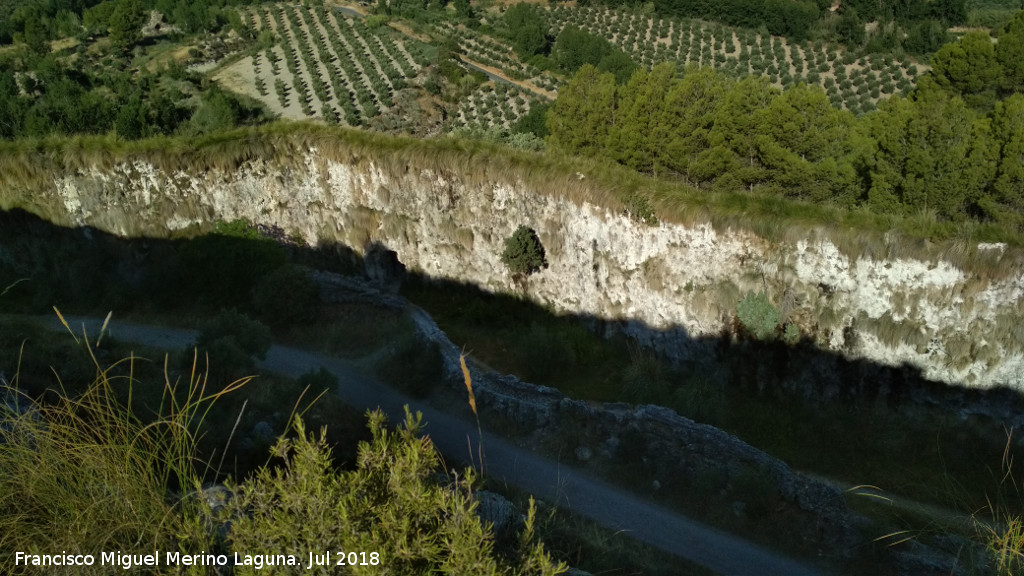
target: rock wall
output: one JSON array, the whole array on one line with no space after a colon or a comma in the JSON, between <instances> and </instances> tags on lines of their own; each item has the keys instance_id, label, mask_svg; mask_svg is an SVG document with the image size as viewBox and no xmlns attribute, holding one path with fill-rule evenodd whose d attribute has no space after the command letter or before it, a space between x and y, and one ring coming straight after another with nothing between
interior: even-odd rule
<instances>
[{"instance_id":1,"label":"rock wall","mask_svg":"<svg viewBox=\"0 0 1024 576\"><path fill-rule=\"evenodd\" d=\"M65 172L36 193L35 204L47 204L51 219L96 227L121 235L164 235L218 220L242 219L280 228L311 243L341 242L360 251L372 243L386 246L410 269L434 277L472 283L493 291L523 290L528 297L551 308L600 318L675 359L704 356L716 337L733 329L736 304L748 291L764 290L788 320L821 349L890 366L911 365L933 380L984 388L1003 384L1024 390L1023 271L1018 263L1005 262L1014 268L993 281L969 274L947 262L906 259L878 260L848 256L823 236L773 244L748 231L717 230L710 225L641 225L610 209L556 195L539 193L521 180L467 166L444 167L442 162L410 161L401 167L364 157L340 161L309 146L283 164L254 156L224 170L165 170L148 161L136 160ZM504 241L522 223L536 230L545 247L549 266L517 286L500 261ZM997 259L1004 246L979 246Z\"/></svg>"}]
</instances>

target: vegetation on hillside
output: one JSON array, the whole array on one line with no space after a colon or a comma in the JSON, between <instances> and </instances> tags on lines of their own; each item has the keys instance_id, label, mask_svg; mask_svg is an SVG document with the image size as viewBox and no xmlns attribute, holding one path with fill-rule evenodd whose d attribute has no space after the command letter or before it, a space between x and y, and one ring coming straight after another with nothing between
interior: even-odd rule
<instances>
[{"instance_id":1,"label":"vegetation on hillside","mask_svg":"<svg viewBox=\"0 0 1024 576\"><path fill-rule=\"evenodd\" d=\"M33 574L33 566L15 568L12 554L93 554L96 565L47 569L52 574L108 574L112 566L101 566L100 553L143 554L161 553L244 555L294 555L298 565L274 573L305 573L310 553L356 551L361 553L346 570L327 569L326 573L415 574L444 570L459 574L553 575L564 571L535 539L532 506L513 543L498 543L492 530L476 514L474 472L467 471L451 484L437 479L441 459L427 437L421 436L422 419L407 412L405 422L392 432L380 411L369 413L369 440L360 443L353 468L344 471L333 457L326 430L307 434L303 418L294 416L292 433L281 434L261 464L250 474L226 478L221 465L238 451L231 441L245 411L244 403L236 419L221 419L219 404L228 402L254 385L245 379L220 388L195 371L178 382L166 371L163 385L140 381L134 367L145 362L134 358L103 367L97 358L105 352L98 343L81 342L93 368L94 381L87 383L67 379L60 391L30 394L22 390L21 369L0 385L0 559L12 574ZM352 411L332 411L331 428L344 428ZM220 567L204 562L193 574L221 574ZM154 574L180 573L162 557ZM224 444L211 447L205 437L212 430ZM257 573L249 566L233 568L233 574ZM10 343L0 345L6 363Z\"/></svg>"},{"instance_id":2,"label":"vegetation on hillside","mask_svg":"<svg viewBox=\"0 0 1024 576\"><path fill-rule=\"evenodd\" d=\"M985 35L972 33L940 50L934 58L935 67L909 98L894 97L882 103L881 110L858 119L831 106L824 90L799 86L781 92L762 78L747 77L736 81L706 69L688 68L680 78L671 63L636 72L625 86L589 65L582 68L562 91L548 114L549 147L569 154L599 156L656 176L671 175L713 190L760 190L790 198L863 207L882 213L929 213L945 221L981 220L1019 230L1024 218L1024 165L1020 151L1024 129L1024 83L1019 56L1024 47L1024 11L1002 30L995 48Z\"/></svg>"},{"instance_id":3,"label":"vegetation on hillside","mask_svg":"<svg viewBox=\"0 0 1024 576\"><path fill-rule=\"evenodd\" d=\"M808 228L826 228L842 248L877 257L942 255L983 276L1007 273L1006 266L962 242L905 242L912 239L1022 242L1024 205L1024 13L984 0L845 1L834 14L822 0L787 2L664 0L618 8L516 5L504 10L466 2L379 1L367 20L339 15L322 1L265 4L238 0L48 0L40 3L0 1L0 139L0 173L8 187L0 205L25 207L45 216L52 199L37 195L39 185L71 170L143 159L169 170L233 170L256 156L289 164L314 146L326 158L372 157L397 174L415 167L475 166L495 177L523 180L541 192L593 200L649 225L662 219L744 226L774 241ZM252 358L266 351L270 332L249 315L283 330L309 322L320 311L315 287L304 270L291 264L282 245L236 222L192 243L152 243L131 252L79 242L42 255L25 239L0 236L16 248L0 252L0 278L26 278L3 289L12 309L45 310L55 302L136 310L176 309L184 292L196 296L187 309L211 316L197 345L214 361L213 380L225 381L253 370ZM296 428L297 438L276 445L287 466L262 469L239 489L238 504L254 513L235 536L247 546L303 546L292 530L313 504L332 506L384 526L389 519L353 507L346 485L358 485L422 513L416 521L435 538L400 565L453 566L437 544L443 537L466 543L464 559L508 573L551 569L534 545L496 555L480 526L462 521L470 515L466 487L453 491L428 482L393 490L381 468L336 474L322 439ZM902 431L888 412L877 417L883 430L862 431L862 442L836 447L857 426L872 428L872 416L803 414L791 404L771 415L730 398L749 390L719 388L666 372L657 362L634 361L621 388L611 368L602 374L605 398L660 402L760 442L797 463L801 452L836 455L822 469L842 474L868 445L882 445ZM163 474L138 503L150 527L205 542L211 533L195 528L213 517L160 485L197 483L190 470L139 457L142 464ZM541 378L557 365L564 383L575 364L597 363L581 328L564 338L535 321L516 334L525 376ZM742 327L782 359L781 341L796 349L801 336L762 295L750 294L735 310ZM380 376L418 396L428 393L435 374L409 366L437 365L437 351L409 338L398 343ZM395 437L373 419L373 461L426 479L430 470L381 456L419 447L420 466L434 457L415 437L414 421ZM519 280L545 265L537 233L524 226L509 241L501 259ZM455 131L456 139L420 142L308 125L264 124L277 114L386 132L420 134ZM367 536L400 550L401 530L356 533L331 525L316 537L355 547ZM992 530L993 545L1008 553L1010 572L1019 552L1019 519L1009 507L1006 531ZM99 420L93 393L56 402ZM990 26L993 33L971 31L952 43L949 26L966 22ZM133 257L140 271L103 278L86 272L115 268ZM321 501L293 501L297 485L321 487ZM518 84L494 81L463 60L494 68ZM905 53L934 57L915 91L920 72ZM162 13L162 31L142 33L152 8ZM909 440L881 451L898 459L916 448ZM481 139L554 154L528 154L474 141ZM55 469L38 483L41 491L64 483ZM228 87L224 71L247 73L252 80ZM29 438L55 431L26 423ZM790 437L799 433L821 444L812 449ZM906 477L935 473L931 461ZM163 533L142 535L173 548ZM191 66L216 61L210 74ZM36 465L22 450L19 465ZM307 379L328 386L322 372Z\"/></svg>"},{"instance_id":4,"label":"vegetation on hillside","mask_svg":"<svg viewBox=\"0 0 1024 576\"><path fill-rule=\"evenodd\" d=\"M842 38L844 30L863 29L864 23L876 21L897 23L905 29L913 30L918 24L936 22L945 27L963 24L967 19L966 0L941 0L937 1L919 0L843 0L833 14L832 3L822 0L802 0L798 2L742 0L713 1L705 0L653 0L652 7L660 14L693 18L697 17L750 28L764 28L772 34L802 40L812 36L827 35L832 38ZM603 0L603 4L616 7L631 4L624 0Z\"/></svg>"},{"instance_id":5,"label":"vegetation on hillside","mask_svg":"<svg viewBox=\"0 0 1024 576\"><path fill-rule=\"evenodd\" d=\"M892 49L874 50L858 45L844 45L821 40L798 42L771 35L765 30L726 26L719 23L671 17L654 17L641 11L611 11L606 8L579 8L555 7L550 12L549 18L553 33L573 26L599 39L609 42L645 68L651 68L662 62L673 62L681 69L692 65L711 68L738 79L748 75L761 76L779 88L790 88L801 83L824 88L833 106L848 109L857 114L870 112L882 98L910 92L923 67L908 55ZM619 82L624 83L630 76L616 73ZM929 51L934 51L946 40L945 35Z\"/></svg>"},{"instance_id":6,"label":"vegetation on hillside","mask_svg":"<svg viewBox=\"0 0 1024 576\"><path fill-rule=\"evenodd\" d=\"M898 89L896 79L873 61L885 81L857 85L839 74L835 59L806 50L812 61L804 64L796 49L760 39L760 50L774 60L759 78L687 68L684 74L667 63L641 69L621 46L660 45L667 21L627 18L630 27L608 34L618 45L573 24L565 7L549 10L517 3L488 25L443 28L433 6L426 9L435 16L414 15L401 4L384 3L381 16L406 14L431 25L434 32L455 34L431 54L415 39L396 41L390 28L340 16L320 2L244 7L207 3L203 24L183 24L189 18L177 5L162 5L179 34L228 29L242 42L239 62L251 68L257 91L246 98L220 88L173 58L151 66L149 40L137 34L147 5L139 0L109 0L93 5L43 6L46 13L68 10L83 17L76 46L55 50L45 43L34 49L22 30L14 50L0 56L0 136L10 138L107 133L126 140L161 135L194 136L267 121L269 104L324 121L389 131L413 130L423 91L460 104L448 125L458 136L494 140L537 151L546 145L558 152L609 158L631 168L720 193L740 191L948 222L976 221L1017 232L1021 224L1022 164L1018 155L1022 103L1016 94L1024 84L1024 16L1019 15L998 28L994 44L982 32L971 32L935 52L933 69L910 96L884 98ZM562 74L575 72L543 124L544 99L519 86L480 84L482 75L461 68L456 50L482 50L481 58L502 58L499 45L481 35L483 30L505 39L527 68L533 64ZM708 37L701 26L698 63L731 62L723 53L738 52L741 61L746 44L714 28ZM914 22L923 11L903 5L892 16ZM878 101L883 109L859 118L835 108L840 104L862 114ZM109 35L109 45L86 41L85 29ZM495 60L505 70L538 78L537 72ZM808 82L824 82L826 92L793 83L807 73ZM836 80L811 79L823 69L836 72ZM644 48L638 56L648 66L659 60ZM768 59L754 54L751 46L750 67ZM470 23L479 15L462 13L460 22ZM676 36L676 22L668 22L669 36ZM928 9L955 10L936 3Z\"/></svg>"}]
</instances>

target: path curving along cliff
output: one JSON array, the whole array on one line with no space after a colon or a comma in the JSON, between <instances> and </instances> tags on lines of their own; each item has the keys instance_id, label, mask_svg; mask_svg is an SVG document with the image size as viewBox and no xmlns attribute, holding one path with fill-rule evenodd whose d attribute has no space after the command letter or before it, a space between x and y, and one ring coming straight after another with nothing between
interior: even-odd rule
<instances>
[{"instance_id":1,"label":"path curving along cliff","mask_svg":"<svg viewBox=\"0 0 1024 576\"><path fill-rule=\"evenodd\" d=\"M486 473L490 478L524 490L538 497L588 517L613 530L625 532L642 541L706 567L724 576L816 576L824 573L818 569L686 517L597 480L580 471L517 446L487 431L479 438L477 425L408 397L357 372L348 362L318 353L274 344L259 365L261 369L296 377L323 366L339 378L338 396L348 404L361 409L381 408L393 423L403 420L405 406L422 413L426 424L424 431L441 452L454 460L463 459L468 450L476 454L477 447L471 444L479 439L486 451ZM106 328L108 337L158 348L183 348L194 344L197 332L111 320ZM64 317L75 333L99 334L104 320L100 318ZM57 332L67 330L53 315L39 318L39 324Z\"/></svg>"}]
</instances>

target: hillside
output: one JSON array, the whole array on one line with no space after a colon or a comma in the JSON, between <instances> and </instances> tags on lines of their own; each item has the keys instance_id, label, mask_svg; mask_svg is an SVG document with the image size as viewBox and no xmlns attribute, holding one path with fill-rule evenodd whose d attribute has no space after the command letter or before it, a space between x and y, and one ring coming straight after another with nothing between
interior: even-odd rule
<instances>
[{"instance_id":1,"label":"hillside","mask_svg":"<svg viewBox=\"0 0 1024 576\"><path fill-rule=\"evenodd\" d=\"M208 377L219 384L253 372L259 347L275 339L314 354L341 355L379 382L476 424L476 430L538 453L550 478L564 461L631 493L630 517L648 500L755 543L852 576L864 573L1013 574L1024 554L1019 530L1024 503L1013 462L1024 456L1024 442L1011 432L1024 423L1024 15L995 0L767 0L690 0L547 2L382 0L371 4L234 0L13 0L1 3L0 84L0 309L22 315L61 309L88 317L125 313L141 324L209 329L195 344L214 358ZM6 392L48 406L70 397L47 362L66 362L78 381L95 370L14 320L0 332L0 387L25 375L26 388ZM215 418L218 450L236 431L284 425L279 395L311 382L332 400L316 418L348 415L323 370L288 381L272 376ZM647 550L620 543L600 552L606 533L557 518L553 508L545 537L561 543L554 558L599 571L623 569ZM551 572L539 549L491 538L466 524L484 563L494 542L513 565L538 560L537 571ZM258 469L248 437L231 470L268 486L276 464ZM643 570L674 575L682 564L655 557ZM672 555L679 553L647 525L644 538ZM21 370L24 343L44 346ZM446 441L450 453L464 450L462 429ZM178 350L169 364L175 378L188 362ZM558 500L557 487L519 484ZM246 338L219 333L229 323ZM359 456L352 440L340 452Z\"/></svg>"},{"instance_id":2,"label":"hillside","mask_svg":"<svg viewBox=\"0 0 1024 576\"><path fill-rule=\"evenodd\" d=\"M120 235L170 236L201 230L214 220L243 220L279 228L312 244L338 242L360 252L372 244L387 246L409 268L428 276L467 282L489 290L518 291L544 305L621 324L624 332L678 360L701 354L703 338L732 330L737 302L749 292L764 292L803 339L820 349L889 366L913 365L929 379L980 387L1020 386L1023 339L1017 325L1023 280L1016 246L919 242L862 227L855 231L777 216L767 225L755 201L733 216L700 216L708 196L646 179L589 163L553 163L535 155L508 155L499 149L465 148L457 142L428 142L368 137L363 133L298 126L236 133L201 142L178 143L172 152L164 140L124 149L99 142L60 142L12 155L2 168L8 187L0 203L4 209L24 208L59 224L92 226ZM548 267L520 282L509 276L500 261L503 243L520 224L536 231L547 253ZM666 222L650 227L623 215L624 191L695 207L657 212ZM853 217L839 212L825 212L822 219ZM829 370L808 366L809 375Z\"/></svg>"}]
</instances>

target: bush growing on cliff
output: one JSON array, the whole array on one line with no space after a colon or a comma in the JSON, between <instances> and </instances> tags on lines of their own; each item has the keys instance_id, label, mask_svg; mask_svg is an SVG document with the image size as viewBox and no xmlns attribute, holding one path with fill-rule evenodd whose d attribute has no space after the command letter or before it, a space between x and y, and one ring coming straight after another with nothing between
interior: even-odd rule
<instances>
[{"instance_id":1,"label":"bush growing on cliff","mask_svg":"<svg viewBox=\"0 0 1024 576\"><path fill-rule=\"evenodd\" d=\"M514 276L521 278L538 271L547 266L545 251L537 233L532 229L521 224L513 235L505 240L505 247L500 259Z\"/></svg>"},{"instance_id":2,"label":"bush growing on cliff","mask_svg":"<svg viewBox=\"0 0 1024 576\"><path fill-rule=\"evenodd\" d=\"M780 311L770 303L766 295L762 292L755 293L751 291L737 306L737 315L743 327L759 340L766 340L773 336L781 318Z\"/></svg>"}]
</instances>

